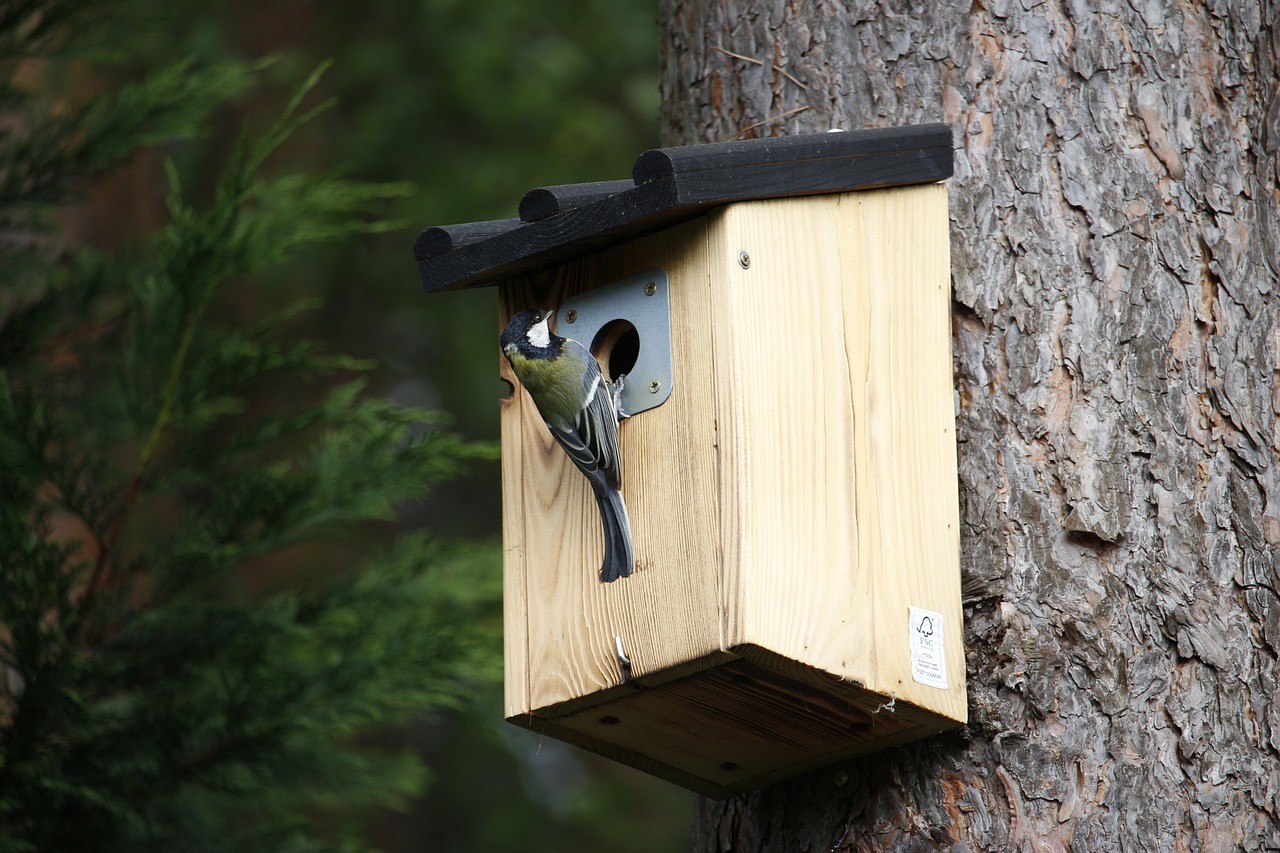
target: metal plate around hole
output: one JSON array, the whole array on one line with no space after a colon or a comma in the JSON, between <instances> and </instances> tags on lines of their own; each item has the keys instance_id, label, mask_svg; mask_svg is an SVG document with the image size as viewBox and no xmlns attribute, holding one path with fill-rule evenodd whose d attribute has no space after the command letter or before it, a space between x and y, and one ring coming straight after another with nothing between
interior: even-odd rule
<instances>
[{"instance_id":1,"label":"metal plate around hole","mask_svg":"<svg viewBox=\"0 0 1280 853\"><path fill-rule=\"evenodd\" d=\"M669 283L666 273L660 269L653 269L576 294L561 304L556 311L556 333L576 340L589 349L600 330L614 320L622 319L631 323L638 333L639 345L636 363L626 375L621 400L626 414L633 415L660 406L669 398L672 390L672 366ZM572 324L566 319L571 311L576 312Z\"/></svg>"}]
</instances>

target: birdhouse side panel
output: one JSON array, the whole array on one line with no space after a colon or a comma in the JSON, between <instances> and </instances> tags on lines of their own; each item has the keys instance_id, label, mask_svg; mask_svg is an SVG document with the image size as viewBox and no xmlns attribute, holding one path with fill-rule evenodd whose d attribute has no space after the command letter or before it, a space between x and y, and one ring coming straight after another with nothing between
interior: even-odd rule
<instances>
[{"instance_id":1,"label":"birdhouse side panel","mask_svg":"<svg viewBox=\"0 0 1280 853\"><path fill-rule=\"evenodd\" d=\"M726 631L731 647L749 643L850 680L867 681L874 671L868 611L872 584L859 560L863 535L857 523L858 501L853 393L861 378L846 349L845 317L851 311L839 243L839 196L745 202L723 208L711 216L722 258L715 327L718 366L721 370L722 493L726 548Z\"/></svg>"},{"instance_id":2,"label":"birdhouse side panel","mask_svg":"<svg viewBox=\"0 0 1280 853\"><path fill-rule=\"evenodd\" d=\"M865 556L874 578L874 638L880 690L963 723L967 716L959 560L959 516L950 312L951 307L947 188L940 184L853 193L844 202L854 209L840 238L842 250L863 281L857 286L867 294L862 326L850 337L865 349L866 380L855 417L861 423L859 473L860 530L875 532Z\"/></svg>"},{"instance_id":3,"label":"birdhouse side panel","mask_svg":"<svg viewBox=\"0 0 1280 853\"><path fill-rule=\"evenodd\" d=\"M710 216L726 274L715 280L717 362L726 372L721 396L722 514L726 545L726 634L729 648L752 644L956 721L966 717L959 585L958 514L950 350L948 224L945 186L927 185L826 196L757 201L730 206ZM912 638L913 619L921 613L941 632Z\"/></svg>"},{"instance_id":4,"label":"birdhouse side panel","mask_svg":"<svg viewBox=\"0 0 1280 853\"><path fill-rule=\"evenodd\" d=\"M523 437L524 426L521 409L531 403L520 395L516 380L506 359L499 354L499 377L511 385L512 393L500 402L500 434L502 503L504 516L502 526L503 566L504 715L508 718L528 710L530 705L528 629L525 556L527 551L525 544L526 529L523 524L511 523L508 517L514 508L522 506ZM509 320L505 311L500 311L498 334Z\"/></svg>"}]
</instances>

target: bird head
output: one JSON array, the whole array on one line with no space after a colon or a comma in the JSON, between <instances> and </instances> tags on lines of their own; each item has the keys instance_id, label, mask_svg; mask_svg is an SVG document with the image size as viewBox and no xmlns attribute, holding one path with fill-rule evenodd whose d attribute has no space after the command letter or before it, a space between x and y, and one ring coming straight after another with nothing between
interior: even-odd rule
<instances>
[{"instance_id":1,"label":"bird head","mask_svg":"<svg viewBox=\"0 0 1280 853\"><path fill-rule=\"evenodd\" d=\"M516 314L511 320L502 334L501 339L502 348L507 351L513 348L526 352L537 352L555 349L554 342L559 339L552 334L549 328L549 320L554 314L554 310L550 308L526 309Z\"/></svg>"}]
</instances>

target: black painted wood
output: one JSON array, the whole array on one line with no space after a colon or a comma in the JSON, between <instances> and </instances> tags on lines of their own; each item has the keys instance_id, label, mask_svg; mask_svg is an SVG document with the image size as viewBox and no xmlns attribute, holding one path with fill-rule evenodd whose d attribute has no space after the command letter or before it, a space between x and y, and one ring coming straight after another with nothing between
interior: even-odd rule
<instances>
[{"instance_id":1,"label":"black painted wood","mask_svg":"<svg viewBox=\"0 0 1280 853\"><path fill-rule=\"evenodd\" d=\"M421 262L457 248L486 240L519 227L523 223L517 218L506 219L430 227L421 232L415 242L414 251L415 259Z\"/></svg>"},{"instance_id":2,"label":"black painted wood","mask_svg":"<svg viewBox=\"0 0 1280 853\"><path fill-rule=\"evenodd\" d=\"M768 166L795 166L817 161L833 164L837 161L859 159L886 153L902 154L940 149L950 150L952 146L951 130L945 124L930 124L911 127L842 131L794 136L732 141L650 150L639 156L633 167L633 177L636 184L675 174Z\"/></svg>"},{"instance_id":3,"label":"black painted wood","mask_svg":"<svg viewBox=\"0 0 1280 853\"><path fill-rule=\"evenodd\" d=\"M938 124L904 128L852 131L729 142L651 150L639 156L632 170L636 184L668 177L676 179L678 203L685 204L807 194L847 189L926 182L951 175L952 135L948 126Z\"/></svg>"},{"instance_id":4,"label":"black painted wood","mask_svg":"<svg viewBox=\"0 0 1280 853\"><path fill-rule=\"evenodd\" d=\"M464 246L418 263L422 283L428 292L494 284L501 279L586 253L698 215L700 208L679 207L675 204L673 181L665 178L609 196L587 206L524 225L516 230L495 236L481 243Z\"/></svg>"},{"instance_id":5,"label":"black painted wood","mask_svg":"<svg viewBox=\"0 0 1280 853\"><path fill-rule=\"evenodd\" d=\"M454 225L441 229L452 242L446 249L432 253L416 252L422 284L428 292L486 285L690 219L713 207L738 201L926 183L945 179L952 174L952 136L947 125L929 125L741 141L653 150L640 155L633 169L634 187L624 181L542 188L547 193L531 205L558 205L559 209L514 228L502 228L480 239L463 239ZM600 196L598 189L610 183L621 190ZM419 245L434 230L430 228L419 237Z\"/></svg>"},{"instance_id":6,"label":"black painted wood","mask_svg":"<svg viewBox=\"0 0 1280 853\"><path fill-rule=\"evenodd\" d=\"M593 203L601 199L634 188L634 182L629 180L608 181L573 184L536 188L526 193L519 205L520 219L527 222L540 220L573 209Z\"/></svg>"}]
</instances>

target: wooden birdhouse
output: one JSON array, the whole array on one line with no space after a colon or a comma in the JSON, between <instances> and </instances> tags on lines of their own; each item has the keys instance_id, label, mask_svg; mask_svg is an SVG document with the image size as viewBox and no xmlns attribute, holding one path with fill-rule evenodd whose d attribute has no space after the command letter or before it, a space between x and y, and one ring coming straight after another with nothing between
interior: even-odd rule
<instances>
[{"instance_id":1,"label":"wooden birdhouse","mask_svg":"<svg viewBox=\"0 0 1280 853\"><path fill-rule=\"evenodd\" d=\"M591 348L611 379L625 374L623 402L631 416L619 425L625 498L634 540L635 573L607 585L598 579L603 534L588 484L552 439L535 408L500 357L502 373L516 388L501 406L507 719L713 796L749 790L814 768L950 729L966 722L951 347L947 179L952 169L952 135L943 124L658 149L638 157L632 180L534 189L522 199L519 219L430 228L414 247L427 291L496 285L501 292L498 331L521 309L552 306L558 333Z\"/></svg>"}]
</instances>

